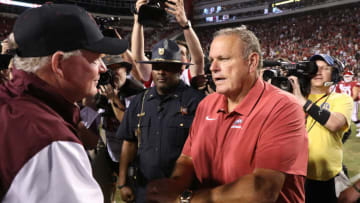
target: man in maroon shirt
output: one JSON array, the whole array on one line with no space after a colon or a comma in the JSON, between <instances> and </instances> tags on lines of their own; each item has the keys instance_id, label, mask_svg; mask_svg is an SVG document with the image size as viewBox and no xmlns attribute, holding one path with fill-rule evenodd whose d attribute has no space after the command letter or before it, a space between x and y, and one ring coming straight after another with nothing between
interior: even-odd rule
<instances>
[{"instance_id":1,"label":"man in maroon shirt","mask_svg":"<svg viewBox=\"0 0 360 203\"><path fill-rule=\"evenodd\" d=\"M156 180L148 185L148 199L157 202L215 202L305 202L304 191L304 182L307 170L308 152L308 143L303 110L294 96L262 81L258 76L259 70L262 66L260 46L257 38L252 32L243 27L226 29L216 32L210 50L211 67L212 75L216 85L216 93L209 95L199 104L190 133L172 175L171 179ZM199 188L193 192L189 190L195 176L199 182Z\"/></svg>"},{"instance_id":2,"label":"man in maroon shirt","mask_svg":"<svg viewBox=\"0 0 360 203\"><path fill-rule=\"evenodd\" d=\"M0 202L7 203L26 202L30 203L47 202L59 203L63 202L96 203L103 202L103 196L99 186L93 178L89 161L82 142L78 137L77 128L79 124L79 108L74 103L88 96L93 96L98 92L96 87L101 72L105 72L106 68L101 59L102 53L113 54L120 54L127 49L127 41L104 37L95 22L85 10L77 6L54 4L46 4L40 7L27 10L18 17L13 30L13 34L10 38L10 43L16 47L16 54L14 58L14 79L0 86Z\"/></svg>"}]
</instances>

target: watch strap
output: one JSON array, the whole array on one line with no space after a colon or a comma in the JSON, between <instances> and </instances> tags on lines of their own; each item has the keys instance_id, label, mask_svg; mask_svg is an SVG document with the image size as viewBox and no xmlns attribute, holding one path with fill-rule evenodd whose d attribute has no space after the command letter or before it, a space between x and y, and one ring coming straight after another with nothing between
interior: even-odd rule
<instances>
[{"instance_id":1,"label":"watch strap","mask_svg":"<svg viewBox=\"0 0 360 203\"><path fill-rule=\"evenodd\" d=\"M186 30L190 28L191 26L191 24L189 20L188 20L185 26L181 26L180 24L180 27L184 30Z\"/></svg>"}]
</instances>

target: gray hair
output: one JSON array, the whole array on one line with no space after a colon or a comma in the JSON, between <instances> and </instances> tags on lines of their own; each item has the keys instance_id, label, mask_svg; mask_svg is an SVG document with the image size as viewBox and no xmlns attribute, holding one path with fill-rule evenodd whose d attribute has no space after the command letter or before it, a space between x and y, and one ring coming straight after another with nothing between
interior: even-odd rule
<instances>
[{"instance_id":1,"label":"gray hair","mask_svg":"<svg viewBox=\"0 0 360 203\"><path fill-rule=\"evenodd\" d=\"M234 35L238 36L243 43L244 47L242 51L242 56L243 54L244 59L247 59L251 53L256 52L254 53L258 53L259 57L259 63L257 68L258 70L262 68L262 56L260 44L258 39L253 32L247 29L245 25L241 25L243 26L232 28L228 28L222 29L214 33L214 38L218 36L225 35Z\"/></svg>"},{"instance_id":2,"label":"gray hair","mask_svg":"<svg viewBox=\"0 0 360 203\"><path fill-rule=\"evenodd\" d=\"M37 57L21 57L17 55L15 55L13 59L14 67L15 65L16 69L22 70L26 72L34 73L46 65L51 62L51 55L47 56ZM68 52L64 52L63 60L64 60L72 56L78 56L82 54L80 50L76 50ZM8 38L9 46L12 49L16 49L18 46L15 41L13 32L11 33Z\"/></svg>"}]
</instances>

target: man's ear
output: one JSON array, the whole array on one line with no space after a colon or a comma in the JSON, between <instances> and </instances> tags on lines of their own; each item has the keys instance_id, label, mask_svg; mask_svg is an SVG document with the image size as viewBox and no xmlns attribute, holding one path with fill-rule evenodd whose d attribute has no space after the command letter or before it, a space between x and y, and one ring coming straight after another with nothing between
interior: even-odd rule
<instances>
[{"instance_id":1,"label":"man's ear","mask_svg":"<svg viewBox=\"0 0 360 203\"><path fill-rule=\"evenodd\" d=\"M249 55L248 59L249 71L252 72L256 72L257 70L257 69L259 62L260 57L258 53L254 52L253 52Z\"/></svg>"},{"instance_id":2,"label":"man's ear","mask_svg":"<svg viewBox=\"0 0 360 203\"><path fill-rule=\"evenodd\" d=\"M62 62L64 55L64 53L60 51L56 51L52 56L51 61L51 66L52 70L55 74L58 77L64 78L64 74L63 72L64 68Z\"/></svg>"}]
</instances>

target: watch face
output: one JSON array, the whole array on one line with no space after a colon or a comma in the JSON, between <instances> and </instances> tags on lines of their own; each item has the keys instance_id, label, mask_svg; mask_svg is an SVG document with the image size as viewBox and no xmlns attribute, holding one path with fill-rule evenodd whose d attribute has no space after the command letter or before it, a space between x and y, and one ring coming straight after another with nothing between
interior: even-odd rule
<instances>
[{"instance_id":1,"label":"watch face","mask_svg":"<svg viewBox=\"0 0 360 203\"><path fill-rule=\"evenodd\" d=\"M181 195L181 200L190 200L192 195L192 191L190 190L185 190Z\"/></svg>"}]
</instances>

